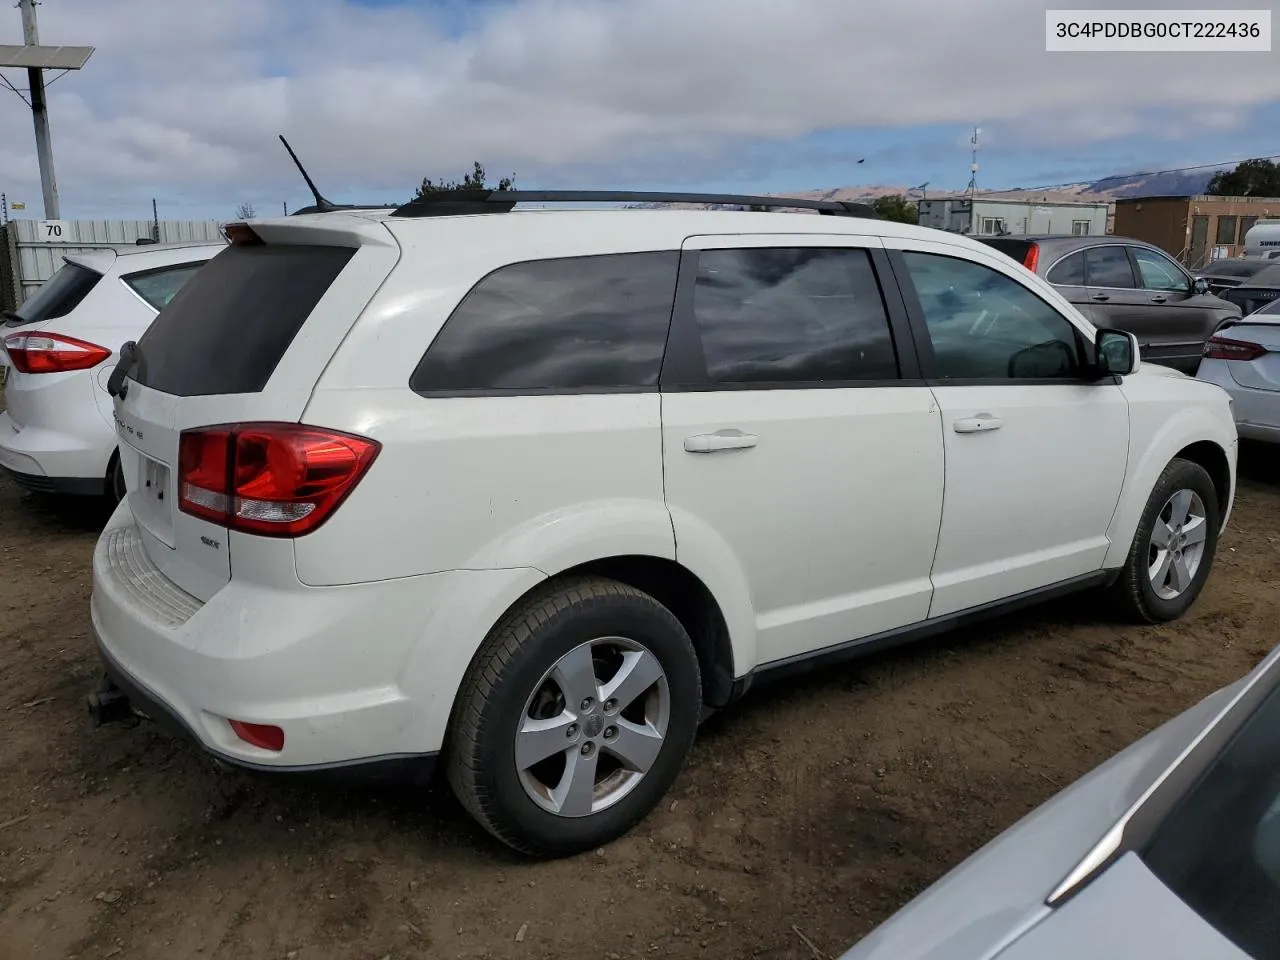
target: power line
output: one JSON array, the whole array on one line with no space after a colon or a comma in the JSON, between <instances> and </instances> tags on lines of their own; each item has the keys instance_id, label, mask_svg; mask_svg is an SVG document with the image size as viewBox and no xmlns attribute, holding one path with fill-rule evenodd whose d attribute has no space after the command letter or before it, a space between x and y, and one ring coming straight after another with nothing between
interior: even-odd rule
<instances>
[{"instance_id":1,"label":"power line","mask_svg":"<svg viewBox=\"0 0 1280 960\"><path fill-rule=\"evenodd\" d=\"M1094 185L1104 184L1110 181L1120 181L1135 178L1235 166L1248 160L1280 160L1280 154L1266 156L1245 158L1152 171L1145 171L1114 175L1090 181L1078 180L1046 185L976 191L974 195L987 195L999 193L1030 192L1051 190L1078 185L1084 182L1088 182Z\"/></svg>"}]
</instances>

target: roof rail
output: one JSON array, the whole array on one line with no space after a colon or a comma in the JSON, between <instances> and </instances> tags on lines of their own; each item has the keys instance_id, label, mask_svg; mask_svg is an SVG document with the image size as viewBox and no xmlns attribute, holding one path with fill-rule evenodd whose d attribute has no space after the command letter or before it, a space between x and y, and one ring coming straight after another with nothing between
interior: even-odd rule
<instances>
[{"instance_id":1,"label":"roof rail","mask_svg":"<svg viewBox=\"0 0 1280 960\"><path fill-rule=\"evenodd\" d=\"M518 203L642 203L665 204L708 204L775 209L810 209L828 215L881 219L870 205L848 201L722 194L607 191L517 191L463 189L431 192L398 207L390 215L397 217L424 217L508 212Z\"/></svg>"}]
</instances>

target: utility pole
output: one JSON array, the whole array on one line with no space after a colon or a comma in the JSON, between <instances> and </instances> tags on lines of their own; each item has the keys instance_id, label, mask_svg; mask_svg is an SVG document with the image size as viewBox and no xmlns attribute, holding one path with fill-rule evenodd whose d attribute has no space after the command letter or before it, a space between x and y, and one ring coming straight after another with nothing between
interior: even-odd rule
<instances>
[{"instance_id":1,"label":"utility pole","mask_svg":"<svg viewBox=\"0 0 1280 960\"><path fill-rule=\"evenodd\" d=\"M51 69L67 71L81 69L93 51L93 47L40 46L39 41L36 12L37 0L18 0L23 26L24 44L20 46L0 45L0 67L26 68L29 98L28 103L32 110L39 168L43 194L45 219L54 220L61 218L53 160L47 106L44 71ZM21 97L21 93L6 80L5 84Z\"/></svg>"},{"instance_id":2,"label":"utility pole","mask_svg":"<svg viewBox=\"0 0 1280 960\"><path fill-rule=\"evenodd\" d=\"M27 72L35 132L37 153L43 193L45 219L56 220L60 218L60 210L56 178L53 162L51 139L45 94L44 71L42 67L29 67ZM24 44L29 47L39 46L36 12L36 0L19 0L23 24Z\"/></svg>"}]
</instances>

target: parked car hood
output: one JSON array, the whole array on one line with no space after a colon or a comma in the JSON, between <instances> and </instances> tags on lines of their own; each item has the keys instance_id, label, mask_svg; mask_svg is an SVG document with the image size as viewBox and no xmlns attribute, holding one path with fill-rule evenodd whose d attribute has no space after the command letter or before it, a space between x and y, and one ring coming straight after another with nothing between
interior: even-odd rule
<instances>
[{"instance_id":1,"label":"parked car hood","mask_svg":"<svg viewBox=\"0 0 1280 960\"><path fill-rule=\"evenodd\" d=\"M843 955L842 960L987 960L1052 912L1044 903L1050 893L1238 690L1243 680L1217 691L1102 764L1009 828L938 881Z\"/></svg>"}]
</instances>

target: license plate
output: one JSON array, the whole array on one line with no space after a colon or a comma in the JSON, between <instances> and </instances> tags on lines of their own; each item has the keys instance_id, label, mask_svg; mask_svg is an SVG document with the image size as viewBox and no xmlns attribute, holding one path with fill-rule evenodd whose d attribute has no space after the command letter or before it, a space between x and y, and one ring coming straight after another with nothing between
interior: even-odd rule
<instances>
[{"instance_id":1,"label":"license plate","mask_svg":"<svg viewBox=\"0 0 1280 960\"><path fill-rule=\"evenodd\" d=\"M168 492L169 476L169 469L166 465L142 456L142 475L140 479L140 484L147 497L161 503L165 501Z\"/></svg>"}]
</instances>

